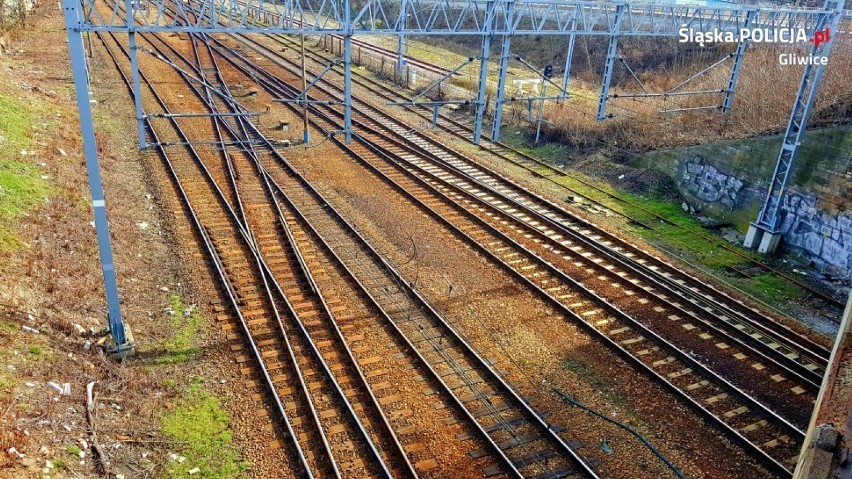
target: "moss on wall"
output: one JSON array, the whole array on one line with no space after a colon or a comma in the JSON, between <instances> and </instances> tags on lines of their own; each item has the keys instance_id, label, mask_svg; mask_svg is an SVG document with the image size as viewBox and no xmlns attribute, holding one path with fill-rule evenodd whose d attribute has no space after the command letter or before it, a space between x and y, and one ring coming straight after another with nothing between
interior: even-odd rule
<instances>
[{"instance_id":1,"label":"moss on wall","mask_svg":"<svg viewBox=\"0 0 852 479\"><path fill-rule=\"evenodd\" d=\"M632 166L657 170L671 176L686 199L704 214L730 222L743 231L754 217L764 198L768 182L772 176L781 143L781 135L772 135L745 140L726 141L647 153L633 162ZM848 208L851 201L849 175L852 171L852 125L808 132L800 151L790 183L792 190L818 197L818 208L831 212ZM733 177L743 185L729 194L733 201L716 201L714 195L706 195L701 182L724 183L725 177ZM687 168L688 164L701 165L713 173L700 173L708 177L696 180L694 172L703 169L699 167ZM706 188L713 189L713 184L708 184Z\"/></svg>"}]
</instances>

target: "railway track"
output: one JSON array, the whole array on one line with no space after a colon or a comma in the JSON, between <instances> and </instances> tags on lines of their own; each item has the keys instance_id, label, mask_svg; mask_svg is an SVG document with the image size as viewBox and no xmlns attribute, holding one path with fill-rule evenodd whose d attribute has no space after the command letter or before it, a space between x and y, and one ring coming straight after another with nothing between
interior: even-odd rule
<instances>
[{"instance_id":1,"label":"railway track","mask_svg":"<svg viewBox=\"0 0 852 479\"><path fill-rule=\"evenodd\" d=\"M306 477L395 477L368 433L336 378L343 377L341 364L334 375L303 323L304 310L299 313L284 293L266 259L257 249L252 233L244 228L220 187L222 172L217 175L208 169L202 155L191 145L192 139L175 118L169 118L172 129L164 135L164 128L154 128L149 122L152 144L157 144L201 235L239 319L253 355L268 382L270 392L286 426L287 433L300 459ZM171 114L168 104L143 74L142 78L149 94L155 99L164 113ZM178 151L170 151L169 143L185 145ZM349 386L353 388L364 387L353 381ZM235 190L232 198L239 198Z\"/></svg>"},{"instance_id":2,"label":"railway track","mask_svg":"<svg viewBox=\"0 0 852 479\"><path fill-rule=\"evenodd\" d=\"M620 196L504 143L492 141L487 135L483 135L479 148L486 153L523 169L569 192L572 196L584 198L588 203L617 215L622 216L632 223L649 231L655 231L659 229L651 222L641 220L623 213L597 198L559 182L558 178L567 178L608 199L625 205L668 225L700 237L714 247L722 249L741 258L754 268L780 276L809 294L816 312L827 319L837 322L844 303L826 292L803 282L787 273L760 261L727 244L714 236L686 229L681 225L632 201ZM736 308L741 314L760 315L762 325L772 326L777 323L762 312L729 295L720 289L677 268L662 259L632 244L633 252L671 276L663 278L673 286L685 284L684 294L692 294L690 288L697 287L702 290L708 290L716 297L725 297L731 307ZM391 103L410 100L396 90L357 72L352 72L355 82ZM438 128L468 142L473 131L472 127L444 114L440 114ZM432 111L425 107L400 106L404 110L415 114L428 121L432 122ZM293 40L283 35L271 36L280 43L292 44ZM312 50L308 52L313 57L331 61L331 57L324 56ZM745 268L738 268L736 273L743 276L752 277ZM765 308L774 309L771 305L761 303ZM785 313L775 310L780 315Z\"/></svg>"},{"instance_id":3,"label":"railway track","mask_svg":"<svg viewBox=\"0 0 852 479\"><path fill-rule=\"evenodd\" d=\"M760 270L777 275L800 288L819 301L813 305L818 313L837 323L845 302L780 270L738 250L716 237L686 229L681 225L630 200L606 190L594 184L501 142L495 142L484 134L479 148L500 159L519 167L568 191L605 210L624 217L638 226L653 231L657 229L652 223L628 216L615 210L600 200L557 181L558 178L569 178L603 197L628 206L672 227L683 230L692 235L698 235L710 245L720 248L741 258ZM709 283L705 282L638 247L632 245L635 254L640 254L649 262L692 287L707 289L716 297L725 297L744 312L765 316L762 312L725 293ZM353 70L353 80L379 97L393 102L410 100L399 92ZM467 142L472 134L472 127L441 113L439 118L445 123L437 125L443 130ZM433 120L430 108L402 107L428 121ZM292 44L295 40L283 35L270 35L276 42ZM311 50L309 54L327 61L332 59ZM763 324L771 326L778 323L766 317ZM750 277L744 269L738 269L737 274ZM773 306L762 303L768 310ZM779 315L785 314L776 310ZM822 311L827 308L829 312Z\"/></svg>"},{"instance_id":4,"label":"railway track","mask_svg":"<svg viewBox=\"0 0 852 479\"><path fill-rule=\"evenodd\" d=\"M286 224L275 221L281 214L271 203L269 189L264 187L256 149L246 142L248 137L243 120L236 117L219 117L218 122L226 128L234 141L242 141L244 145L230 154L225 154L230 182L238 199L244 227L251 232L260 254L270 262L273 276L285 290L284 295L292 301L294 313L301 319L299 326L303 335L311 339L310 345L318 361L327 362L328 374L334 377L338 395L351 403L351 416L361 415L364 426L363 434L372 438L377 450L395 453L397 463L405 466L392 471L386 467L381 471L388 477L417 477L414 467L409 460L366 376L344 338L336 320L336 313L345 312L348 307L337 298L337 302L329 303L318 289L316 280L306 265L306 259L296 244ZM204 42L199 55L198 37L191 37L199 74L206 83L229 95L228 87L222 80L216 58ZM232 113L227 102L206 88L207 106L213 106L213 113ZM341 468L342 477L352 477L363 465L350 462L346 468ZM374 456L381 461L381 455L375 451ZM344 442L346 448L352 448L353 444Z\"/></svg>"},{"instance_id":5,"label":"railway track","mask_svg":"<svg viewBox=\"0 0 852 479\"><path fill-rule=\"evenodd\" d=\"M606 313L605 324L596 324L600 338L610 340L610 346L626 355L652 375L656 374L674 392L680 391L684 400L693 402L696 409L763 460L781 475L785 469L784 464L795 447L800 431L741 390L715 375L685 353L641 325L602 298L594 300L595 292L581 283L574 281L543 258L544 254L533 250L537 244L553 239L553 232L540 232L544 237L525 245L516 232L525 229L520 236L529 236L537 220L530 213L533 209L517 199L524 191L506 193L496 189L494 184L506 179L489 177L487 172L464 170L465 164L453 165L453 161L460 162L465 159L451 150L442 150L443 158L434 150L440 148L423 136L420 145L410 140L410 128L362 102L368 113L361 112L356 122L362 129L363 150L349 150L353 156L407 195L416 203L433 214L492 257L557 305L588 326L592 325L583 315ZM264 80L259 77L260 68L252 66L254 73L242 71L279 97L294 93L272 76ZM512 254L527 254L514 268L511 263L517 259L503 258L483 246L489 236L508 248ZM553 294L563 289L583 291L592 303L566 304ZM313 108L326 123L317 125L329 131L338 130L340 126L330 108ZM514 228L503 229L488 221L487 216L500 217L500 224L510 219ZM646 341L664 345L644 353L646 349L630 351L629 345L647 346ZM512 198L508 209L516 209L526 216L507 214L499 202ZM224 45L220 43L216 53L233 62L233 53L223 52ZM626 339L630 343L622 344L610 336L638 333ZM542 286L559 280L568 285L554 290ZM611 320L621 320L627 327L606 327ZM334 99L334 94L327 90L318 90L323 92L319 99ZM654 353L668 354L674 352L674 356L637 358ZM456 218L460 215L470 223L467 231ZM738 401L747 405L728 409ZM433 205L422 199L433 195ZM418 156L424 162L419 165L414 161ZM713 381L701 378L709 373ZM637 290L648 290L648 287L637 286ZM380 165L393 168L382 171ZM665 370L668 365L678 369ZM365 161L372 154L372 161ZM692 396L684 391L693 391ZM448 207L452 210L439 211ZM593 269L590 263L586 269Z\"/></svg>"},{"instance_id":6,"label":"railway track","mask_svg":"<svg viewBox=\"0 0 852 479\"><path fill-rule=\"evenodd\" d=\"M522 219L528 228L538 235L548 235L554 231L569 233L584 250L588 250L631 273L648 281L652 287L663 291L676 301L681 301L693 307L693 315L705 315L704 324L713 329L724 330L723 336L736 336L735 341L755 348L768 350L764 356L790 370L812 391L818 388L829 353L825 347L765 316L759 311L721 293L705 283L700 283L703 288L685 280L682 273L640 249L572 215L545 199L531 195L522 187L480 166L462 155L453 152L442 161L450 161L453 169L474 183L493 182L495 177L502 184L495 187L484 186L499 195L533 196L532 201L521 201L519 209L525 208L533 213ZM437 141L425 137L419 146L422 151L439 146ZM407 125L399 124L394 132L402 139L411 130ZM375 89L369 89L370 94L380 94ZM696 330L696 335L704 334L704 330ZM663 302L670 302L669 297L662 297ZM371 113L378 111L371 107Z\"/></svg>"},{"instance_id":7,"label":"railway track","mask_svg":"<svg viewBox=\"0 0 852 479\"><path fill-rule=\"evenodd\" d=\"M380 113L381 112L370 111L370 113L371 117L375 117L375 115L379 115ZM417 152L423 155L429 156L429 153L427 152L423 152L422 150ZM802 370L807 371L811 371L811 369L805 368ZM812 375L816 378L818 377L818 374L814 374L816 375ZM632 284L636 284L636 282L632 280ZM582 233L584 233L588 234L588 231L586 231ZM397 147L398 145L399 141L398 143L397 141ZM591 261L594 262L594 259ZM662 299L666 299L668 298L664 298ZM785 353L789 353L787 352L785 351ZM397 128L398 130L400 129L398 128Z\"/></svg>"},{"instance_id":8,"label":"railway track","mask_svg":"<svg viewBox=\"0 0 852 479\"><path fill-rule=\"evenodd\" d=\"M366 50L389 60L395 64L397 59L397 52L371 43L353 38L352 40L353 50L353 54L356 58L360 58L360 52L358 49ZM433 73L440 76L446 76L452 74L452 76L463 76L458 72L452 73L452 71L446 68L405 56L406 64L427 72ZM322 40L325 47L329 49L334 53L334 42L338 45L337 51L342 52L342 46L343 38L339 35L324 35ZM297 21L296 25L300 25Z\"/></svg>"},{"instance_id":9,"label":"railway track","mask_svg":"<svg viewBox=\"0 0 852 479\"><path fill-rule=\"evenodd\" d=\"M557 478L580 474L586 477L598 477L588 462L581 457L558 434L558 429L549 424L506 384L503 380L415 291L410 289L392 268L338 215L329 206L304 180L291 171L290 177L279 177L277 181L300 181L301 192L293 188L282 189L256 158L256 172L263 180L269 194L274 186L278 196L274 203L279 215L279 227L292 232L287 224L302 222L337 260L339 266L345 269L359 267L385 295L375 298L368 288L358 281L366 297L374 297L374 306L397 329L397 333L419 357L434 378L476 427L502 461L490 474L507 473L516 477ZM261 264L266 262L261 238L282 237L266 230L261 234L254 232L259 223L270 225L254 217L255 209L268 209L270 201L260 202L257 189L240 187L244 174L233 175L232 169L246 171L246 166L225 156L227 174L203 167L207 180L208 194L218 193L219 201L226 205L233 222L240 223L239 217L245 218L243 236L248 249L259 248L255 252ZM279 156L258 130L251 131L253 141L264 142L269 154L273 155L280 165L286 167L286 160ZM264 272L286 302L287 294L275 280L275 265ZM297 208L289 198L295 191L313 204ZM234 187L231 195L226 194L218 187L225 175ZM227 264L216 251L214 242L215 257L226 273L222 278L230 284ZM233 141L245 147L248 139L239 140L230 126ZM348 255L352 265L347 265L347 257L335 256L338 249ZM230 208L228 198L238 205L239 213ZM320 235L317 231L325 228L338 228L338 232L326 231ZM303 249L294 241L291 246L294 252ZM289 238L296 238L298 230L284 235ZM330 246L324 238L335 238ZM302 262L307 266L306 256L300 256ZM372 265L366 263L365 258L372 258ZM182 138L182 143L189 143L189 138ZM384 282L374 280L384 275ZM395 283L397 290L387 289ZM198 72L204 74L204 66ZM204 163L199 159L195 165Z\"/></svg>"},{"instance_id":10,"label":"railway track","mask_svg":"<svg viewBox=\"0 0 852 479\"><path fill-rule=\"evenodd\" d=\"M705 410L705 413L719 421L723 418L730 419L734 426L728 425L729 433L742 436L738 431L743 431L753 436L769 436L768 440L761 443L764 448L769 449L777 448L773 452L782 457L795 455L797 438L800 439L801 431L787 423L783 419L776 417L770 421L781 426L773 432L768 430L771 429L770 422L754 415L767 414L771 417L774 415L754 401L748 399L749 396L741 391L735 392L734 396L739 396L739 400L749 402L749 406L740 406L723 410L722 408L732 406L728 401L735 401L727 391L739 391L716 376L716 384L722 384L721 393L711 387L703 391L714 393L698 400L695 405L699 406L706 402L719 409L715 412ZM678 359L681 363L676 362L674 357L666 356L655 360L651 357L642 358L659 368L670 365L680 368L674 371L666 372L665 376L674 379L683 378L684 384L678 386L666 380L664 376L657 373L663 381L667 382L671 388L682 392L702 388L708 385L708 381L704 379L696 380L693 369L701 369L699 365L687 355L680 351ZM277 90L271 86L275 82L270 79L268 86L262 81L258 82L266 88L270 88L272 93L277 96L289 93L283 89ZM749 444L758 451L764 451L746 438L740 437L740 441ZM606 334L602 334L600 338L607 338L617 350L621 349L617 342L613 341ZM653 348L659 352L666 353L671 352L671 347L661 348ZM330 131L338 129L339 125L325 125L326 129ZM575 315L585 323L589 325L588 321L582 319L582 314L590 312L587 310ZM259 80L256 70L254 73L245 73L257 81ZM652 338L653 334L634 325L635 330L643 331ZM646 338L642 337L627 344L641 343ZM787 470L776 461L777 470ZM637 358L628 351L623 351L632 358ZM566 308L564 302L557 302L561 307ZM621 333L628 331L621 328L614 328L612 330L621 329ZM651 367L647 366L652 374L656 372ZM471 238L472 243L479 244L477 240ZM547 296L552 298L551 293L545 292ZM409 190L403 186L400 190ZM532 274L536 274L541 272L533 271ZM785 434L786 429L791 435ZM785 462L790 457L784 457ZM251 68L248 64L244 68ZM697 396L693 391L692 395ZM435 216L440 217L440 213ZM633 337L628 339L637 339Z\"/></svg>"},{"instance_id":11,"label":"railway track","mask_svg":"<svg viewBox=\"0 0 852 479\"><path fill-rule=\"evenodd\" d=\"M531 195L534 201L522 206L531 207L540 214L531 215L533 219L540 220L544 227L535 228L539 233L546 232L547 227L564 230L564 226L573 227L574 235L583 246L636 275L646 277L653 286L668 292L701 310L718 318L745 341L757 347L769 347L776 350L774 355L782 362L792 360L791 368L798 371L812 387L817 387L822 375L829 351L822 345L814 342L808 338L775 323L760 312L722 294L715 296L716 290L704 290L661 268L659 262L651 262L647 254L629 244L623 245L619 239L607 234L589 223L579 220L557 206L542 198ZM465 156L452 152L452 167L466 176L494 176L501 181L509 184L496 187L498 194L528 194L523 188L507 179L477 165ZM439 146L437 142L426 137L426 141L420 144L421 149ZM396 133L400 136L411 130L407 125L399 124ZM372 89L367 89L371 95L382 93ZM586 238L590 231L595 234L596 238ZM386 119L391 117L379 112Z\"/></svg>"}]
</instances>

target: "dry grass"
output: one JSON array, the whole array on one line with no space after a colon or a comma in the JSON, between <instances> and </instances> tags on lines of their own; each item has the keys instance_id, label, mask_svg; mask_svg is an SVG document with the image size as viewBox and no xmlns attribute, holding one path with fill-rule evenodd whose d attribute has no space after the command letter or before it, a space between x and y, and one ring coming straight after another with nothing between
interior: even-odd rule
<instances>
[{"instance_id":1,"label":"dry grass","mask_svg":"<svg viewBox=\"0 0 852 479\"><path fill-rule=\"evenodd\" d=\"M629 148L642 150L693 144L723 139L742 138L781 131L785 128L804 67L779 65L778 56L782 53L808 54L806 50L774 45L758 45L750 48L746 55L731 114L723 115L717 110L665 112L677 108L691 108L721 104L722 94L674 97L669 100L662 98L614 98L609 101L606 111L615 116L603 122L596 121L597 91L572 89L575 97L567 103L549 105L545 118L553 124L548 129L549 138L581 147L606 145L616 149ZM826 125L850 120L852 109L852 89L848 80L852 72L852 40L848 35L838 39L818 95L811 125ZM703 62L683 71L638 71L637 75L649 92L665 92L712 63ZM677 91L717 90L726 87L730 73L730 62L725 62ZM632 79L612 88L611 93L642 93L642 88Z\"/></svg>"},{"instance_id":2,"label":"dry grass","mask_svg":"<svg viewBox=\"0 0 852 479\"><path fill-rule=\"evenodd\" d=\"M0 407L0 478L41 477L47 460L54 464L50 477L101 477L83 440L91 441L84 409L86 384L95 380L100 399L95 413L99 439L112 463L113 474L159 476L168 467L170 442L155 442L163 437L157 414L180 397L179 390L195 375L204 377L204 389L220 395L223 385L208 378L222 375L219 359L210 355L209 338L219 330L198 325L196 335L188 327L172 344L179 354L197 351L192 361L163 364L143 353L122 364L101 356L96 347L83 348L84 338L76 333L73 324L99 329L105 326L105 303L82 150L61 14L54 4L45 5L31 18L37 25L13 44L14 54L0 56L0 151L0 237L15 237L14 248L0 248ZM168 228L169 220L178 221L155 205L165 197L147 175L135 144L132 103L96 48L92 84L95 100L95 123L124 317L141 345L167 340L174 327L173 318L162 312L174 292L197 304L208 304L184 283L189 276L202 282L206 269L187 275ZM71 396L59 396L46 382L70 383ZM164 387L163 377L174 377L177 387ZM68 453L79 449L86 453L85 459L75 458ZM9 447L16 447L25 457L7 454ZM37 328L40 334L25 332L23 326Z\"/></svg>"}]
</instances>

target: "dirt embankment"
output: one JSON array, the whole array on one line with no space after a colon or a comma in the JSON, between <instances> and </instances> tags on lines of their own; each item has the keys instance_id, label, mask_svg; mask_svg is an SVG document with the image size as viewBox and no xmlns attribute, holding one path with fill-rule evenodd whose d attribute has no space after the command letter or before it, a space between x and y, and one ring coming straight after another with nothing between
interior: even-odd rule
<instances>
[{"instance_id":1,"label":"dirt embankment","mask_svg":"<svg viewBox=\"0 0 852 479\"><path fill-rule=\"evenodd\" d=\"M95 39L91 68L97 138L124 317L136 337L138 355L123 364L104 357L97 347L87 347L89 329L101 330L106 324L104 294L71 73L61 12L52 3L37 8L23 31L0 59L0 258L0 478L59 477L102 477L102 464L96 460L95 442L113 477L147 477L177 474L198 466L212 470L238 470L246 468L230 439L231 417L251 416L264 407L237 390L239 381L224 350L224 333L208 325L210 298L195 291L215 291L202 266L183 263L198 250L181 246L192 236L168 179L153 173L158 157L137 151L132 101ZM86 385L94 381L95 406L87 415ZM214 438L192 428L195 423L211 427ZM210 446L210 450L189 449L188 443ZM65 395L51 386L50 382L67 388ZM249 438L241 447L255 446ZM234 433L238 441L249 434Z\"/></svg>"}]
</instances>

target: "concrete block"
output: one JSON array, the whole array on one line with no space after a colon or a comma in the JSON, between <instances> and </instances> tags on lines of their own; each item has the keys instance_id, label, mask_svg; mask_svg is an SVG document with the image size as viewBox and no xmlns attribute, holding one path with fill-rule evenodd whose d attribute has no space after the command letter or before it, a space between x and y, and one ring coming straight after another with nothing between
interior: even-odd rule
<instances>
[{"instance_id":1,"label":"concrete block","mask_svg":"<svg viewBox=\"0 0 852 479\"><path fill-rule=\"evenodd\" d=\"M780 242L781 238L781 233L776 233L764 232L758 247L758 253L768 253L770 254L775 252Z\"/></svg>"},{"instance_id":2,"label":"concrete block","mask_svg":"<svg viewBox=\"0 0 852 479\"><path fill-rule=\"evenodd\" d=\"M759 243L763 235L763 230L753 225L749 225L749 226L743 245L746 248L754 249Z\"/></svg>"}]
</instances>

